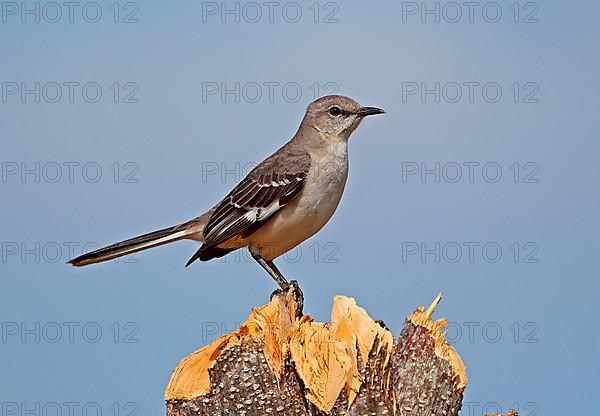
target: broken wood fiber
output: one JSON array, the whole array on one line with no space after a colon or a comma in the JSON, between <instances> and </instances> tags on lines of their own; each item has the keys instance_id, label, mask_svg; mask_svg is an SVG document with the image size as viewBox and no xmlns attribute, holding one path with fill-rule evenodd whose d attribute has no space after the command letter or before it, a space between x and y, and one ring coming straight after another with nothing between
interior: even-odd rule
<instances>
[{"instance_id":1,"label":"broken wood fiber","mask_svg":"<svg viewBox=\"0 0 600 416\"><path fill-rule=\"evenodd\" d=\"M267 304L254 309L244 324L238 329L217 339L183 359L174 371L165 392L168 416L215 415L409 415L458 415L467 380L464 366L456 351L445 341L442 331L446 324L444 318L433 323L431 316L441 296L427 309L420 307L407 318L399 338L395 339L391 332L375 321L351 298L339 295L334 298L330 324L315 322L308 316L301 316L296 292L291 290L276 296Z\"/></svg>"}]
</instances>

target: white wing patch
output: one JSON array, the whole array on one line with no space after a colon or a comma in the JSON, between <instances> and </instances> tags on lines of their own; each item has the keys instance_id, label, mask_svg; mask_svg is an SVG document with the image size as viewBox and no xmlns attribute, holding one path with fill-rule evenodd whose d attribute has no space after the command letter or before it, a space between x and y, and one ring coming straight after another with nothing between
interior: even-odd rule
<instances>
[{"instance_id":1,"label":"white wing patch","mask_svg":"<svg viewBox=\"0 0 600 416\"><path fill-rule=\"evenodd\" d=\"M259 210L255 208L253 209L248 211L244 216L248 221L253 222L254 222L258 219L260 215L258 211L260 211Z\"/></svg>"},{"instance_id":2,"label":"white wing patch","mask_svg":"<svg viewBox=\"0 0 600 416\"><path fill-rule=\"evenodd\" d=\"M264 208L259 209L259 211L257 219L262 221L268 218L280 209L281 207L278 200L268 206Z\"/></svg>"}]
</instances>

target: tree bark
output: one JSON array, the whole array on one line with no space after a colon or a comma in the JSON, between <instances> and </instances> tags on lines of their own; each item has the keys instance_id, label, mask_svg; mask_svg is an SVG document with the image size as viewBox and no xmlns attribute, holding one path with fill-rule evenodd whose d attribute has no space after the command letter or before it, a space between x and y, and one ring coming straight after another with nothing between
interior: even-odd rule
<instances>
[{"instance_id":1,"label":"tree bark","mask_svg":"<svg viewBox=\"0 0 600 416\"><path fill-rule=\"evenodd\" d=\"M399 338L395 339L383 323L375 321L351 298L340 296L334 298L330 323L318 323L302 313L302 295L297 288L277 295L267 304L254 309L244 324L237 330L221 337L183 359L174 371L165 392L167 416L232 415L309 415L313 416L354 415L458 415L467 381L465 367L457 352L445 340L441 330L446 326L445 318L432 322L431 317L442 296L437 297L428 309L420 307L407 318Z\"/></svg>"}]
</instances>

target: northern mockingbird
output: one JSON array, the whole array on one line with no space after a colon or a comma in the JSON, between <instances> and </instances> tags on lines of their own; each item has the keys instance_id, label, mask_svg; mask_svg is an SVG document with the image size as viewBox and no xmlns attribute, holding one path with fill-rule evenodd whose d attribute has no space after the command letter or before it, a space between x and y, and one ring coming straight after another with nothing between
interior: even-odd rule
<instances>
[{"instance_id":1,"label":"northern mockingbird","mask_svg":"<svg viewBox=\"0 0 600 416\"><path fill-rule=\"evenodd\" d=\"M285 291L290 285L272 261L276 258L290 250L319 231L330 219L337 207L342 195L348 175L347 143L350 135L366 116L385 113L382 109L374 107L364 107L349 97L330 95L318 99L309 105L297 132L291 140L257 166L222 200L206 213L185 223L132 238L85 254L69 261L75 267L101 262L182 239L189 239L201 242L203 246L187 261L186 267L197 260L205 261L223 256L239 248L248 247L252 256Z\"/></svg>"}]
</instances>

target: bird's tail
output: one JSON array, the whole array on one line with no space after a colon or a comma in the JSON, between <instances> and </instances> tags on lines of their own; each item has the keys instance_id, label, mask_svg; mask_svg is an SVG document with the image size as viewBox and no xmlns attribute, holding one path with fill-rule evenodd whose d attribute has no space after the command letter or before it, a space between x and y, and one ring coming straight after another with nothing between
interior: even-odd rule
<instances>
[{"instance_id":1,"label":"bird's tail","mask_svg":"<svg viewBox=\"0 0 600 416\"><path fill-rule=\"evenodd\" d=\"M102 262L165 244L186 238L201 241L202 231L207 219L206 214L186 223L152 232L107 246L85 254L68 261L72 265L78 267L96 263Z\"/></svg>"}]
</instances>

